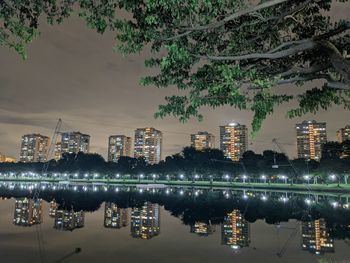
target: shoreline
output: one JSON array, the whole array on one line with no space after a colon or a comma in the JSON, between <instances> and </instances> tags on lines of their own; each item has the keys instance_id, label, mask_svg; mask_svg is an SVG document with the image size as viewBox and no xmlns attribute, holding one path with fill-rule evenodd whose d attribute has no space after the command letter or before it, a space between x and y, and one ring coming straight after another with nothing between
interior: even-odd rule
<instances>
[{"instance_id":1,"label":"shoreline","mask_svg":"<svg viewBox=\"0 0 350 263\"><path fill-rule=\"evenodd\" d=\"M252 190L282 190L300 192L308 192L309 190L314 192L343 193L350 193L350 185L340 184L340 186L337 184L293 184L293 185L281 183L253 183L231 182L221 182L215 181L211 183L208 181L187 181L147 180L134 180L130 179L126 180L120 179L72 179L68 180L48 178L43 179L21 178L0 178L0 182L8 182L41 183L49 183L72 184L76 183L81 184L95 184L118 185L156 185L196 187L217 188L247 189Z\"/></svg>"}]
</instances>

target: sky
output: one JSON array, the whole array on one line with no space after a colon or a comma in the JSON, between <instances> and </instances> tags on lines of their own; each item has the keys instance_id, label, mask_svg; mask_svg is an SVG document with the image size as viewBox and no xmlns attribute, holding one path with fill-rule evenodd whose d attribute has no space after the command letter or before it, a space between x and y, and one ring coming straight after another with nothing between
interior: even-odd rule
<instances>
[{"instance_id":1,"label":"sky","mask_svg":"<svg viewBox=\"0 0 350 263\"><path fill-rule=\"evenodd\" d=\"M90 151L99 153L106 157L108 135L123 134L133 137L135 128L144 127L153 127L164 132L163 145L163 156L179 152L185 146L190 145L190 134L200 131L208 131L215 135L217 148L219 144L219 126L235 121L250 127L252 113L245 111L239 111L229 107L214 109L203 108L204 121L191 120L184 124L171 117L164 119L154 119L153 115L157 110L158 105L164 103L164 97L176 93L175 89L159 89L150 86L142 88L139 84L140 78L152 72L144 67L144 59L151 56L147 49L140 54L126 57L112 51L115 42L113 33L98 34L94 31L87 28L80 19L72 17L59 26L50 26L43 24L41 28L41 35L28 46L28 59L24 61L16 52L0 46L0 152L18 159L19 155L21 136L28 133L39 133L51 137L58 118L64 119L62 129L66 131L80 131L91 135ZM295 105L295 101L275 109L275 113L267 118L260 131L254 138L249 137L249 149L258 152L268 149L277 150L271 141L276 137L284 147L291 158L296 157L296 143L295 124L310 119L327 122L328 140L336 140L336 130L350 123L349 112L340 107L335 107L327 111L321 111L315 115L311 114L290 120L286 118L287 107ZM350 4L334 3L331 16L350 19ZM322 82L312 82L308 87L320 86ZM289 91L295 86L286 86L278 89Z\"/></svg>"}]
</instances>

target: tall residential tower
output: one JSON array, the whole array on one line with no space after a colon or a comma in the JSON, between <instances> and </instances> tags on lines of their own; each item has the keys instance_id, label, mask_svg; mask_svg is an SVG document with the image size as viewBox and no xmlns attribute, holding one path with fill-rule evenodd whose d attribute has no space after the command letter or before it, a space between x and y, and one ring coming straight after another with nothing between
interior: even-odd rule
<instances>
[{"instance_id":1,"label":"tall residential tower","mask_svg":"<svg viewBox=\"0 0 350 263\"><path fill-rule=\"evenodd\" d=\"M130 157L131 155L131 137L128 137L124 135L114 135L109 137L108 146L108 161L111 162L117 162L120 156L126 156Z\"/></svg>"},{"instance_id":2,"label":"tall residential tower","mask_svg":"<svg viewBox=\"0 0 350 263\"><path fill-rule=\"evenodd\" d=\"M317 122L313 120L309 121L304 121L300 124L296 124L297 142L297 148L298 158L302 158L308 160L321 160L322 145L327 142L326 122Z\"/></svg>"},{"instance_id":3,"label":"tall residential tower","mask_svg":"<svg viewBox=\"0 0 350 263\"><path fill-rule=\"evenodd\" d=\"M350 125L346 125L345 127L338 130L336 134L338 142L341 143L345 141L350 140Z\"/></svg>"},{"instance_id":4,"label":"tall residential tower","mask_svg":"<svg viewBox=\"0 0 350 263\"><path fill-rule=\"evenodd\" d=\"M57 159L61 158L64 153L79 153L77 152L89 153L90 145L90 135L79 133L81 132L65 132L61 134L61 141L56 144L55 154L55 158Z\"/></svg>"},{"instance_id":5,"label":"tall residential tower","mask_svg":"<svg viewBox=\"0 0 350 263\"><path fill-rule=\"evenodd\" d=\"M139 128L135 130L134 149L134 157L137 158L144 157L147 163L151 164L155 164L160 162L162 158L162 132L153 128Z\"/></svg>"},{"instance_id":6,"label":"tall residential tower","mask_svg":"<svg viewBox=\"0 0 350 263\"><path fill-rule=\"evenodd\" d=\"M191 146L198 150L202 151L202 150L215 147L215 139L214 135L211 134L205 131L206 132L199 132L195 134L191 134Z\"/></svg>"},{"instance_id":7,"label":"tall residential tower","mask_svg":"<svg viewBox=\"0 0 350 263\"><path fill-rule=\"evenodd\" d=\"M42 134L28 134L22 136L21 145L20 158L20 162L43 162L47 161L48 150L50 142L50 141L49 137L41 135Z\"/></svg>"},{"instance_id":8,"label":"tall residential tower","mask_svg":"<svg viewBox=\"0 0 350 263\"><path fill-rule=\"evenodd\" d=\"M242 125L238 123L231 123L224 126L220 126L220 149L224 152L225 156L229 158L234 161L238 161L242 157L244 152L247 151L248 145L248 131L246 125Z\"/></svg>"}]
</instances>

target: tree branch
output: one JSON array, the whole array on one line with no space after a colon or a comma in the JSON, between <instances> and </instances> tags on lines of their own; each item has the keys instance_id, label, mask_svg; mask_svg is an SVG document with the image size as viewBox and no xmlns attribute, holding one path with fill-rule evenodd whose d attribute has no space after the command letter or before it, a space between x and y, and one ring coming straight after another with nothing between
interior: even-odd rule
<instances>
[{"instance_id":1,"label":"tree branch","mask_svg":"<svg viewBox=\"0 0 350 263\"><path fill-rule=\"evenodd\" d=\"M184 30L195 31L205 30L210 29L216 28L221 26L228 22L250 13L256 12L270 7L284 3L284 2L288 2L290 0L272 0L263 3L256 6L251 7L244 10L241 10L228 16L221 20L216 22L201 26L191 27L184 28Z\"/></svg>"}]
</instances>

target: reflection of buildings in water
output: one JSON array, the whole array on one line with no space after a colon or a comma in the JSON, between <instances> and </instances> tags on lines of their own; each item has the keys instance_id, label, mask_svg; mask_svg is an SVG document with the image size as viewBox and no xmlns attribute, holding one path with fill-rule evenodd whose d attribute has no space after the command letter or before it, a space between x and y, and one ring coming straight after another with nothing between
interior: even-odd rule
<instances>
[{"instance_id":1,"label":"reflection of buildings in water","mask_svg":"<svg viewBox=\"0 0 350 263\"><path fill-rule=\"evenodd\" d=\"M239 210L233 210L232 212L227 214L222 225L222 245L228 245L235 249L246 247L250 246L250 224L244 218L242 214Z\"/></svg>"},{"instance_id":2,"label":"reflection of buildings in water","mask_svg":"<svg viewBox=\"0 0 350 263\"><path fill-rule=\"evenodd\" d=\"M327 228L325 220L321 218L321 219L316 220L308 222L302 222L302 249L307 250L313 253L317 254L321 254L329 252L334 252L334 240L330 237L329 232Z\"/></svg>"},{"instance_id":3,"label":"reflection of buildings in water","mask_svg":"<svg viewBox=\"0 0 350 263\"><path fill-rule=\"evenodd\" d=\"M13 222L15 225L22 226L31 226L37 224L41 224L43 220L42 215L43 217L42 210L42 201L43 200L39 199L35 201L31 199L23 198L19 198L21 199L16 199L15 205L14 218Z\"/></svg>"},{"instance_id":4,"label":"reflection of buildings in water","mask_svg":"<svg viewBox=\"0 0 350 263\"><path fill-rule=\"evenodd\" d=\"M55 200L53 200L50 202L49 209L49 216L51 217L55 217L57 209L58 209L58 205Z\"/></svg>"},{"instance_id":5,"label":"reflection of buildings in water","mask_svg":"<svg viewBox=\"0 0 350 263\"><path fill-rule=\"evenodd\" d=\"M194 233L200 236L207 236L215 232L215 226L211 225L210 221L208 225L208 223L200 222L196 222L195 224L191 225L190 230L191 233Z\"/></svg>"},{"instance_id":6,"label":"reflection of buildings in water","mask_svg":"<svg viewBox=\"0 0 350 263\"><path fill-rule=\"evenodd\" d=\"M127 226L127 217L128 217L127 213L127 209L116 207L118 206L114 203L110 202L106 202L105 204L104 219L104 227L109 228L121 228Z\"/></svg>"},{"instance_id":7,"label":"reflection of buildings in water","mask_svg":"<svg viewBox=\"0 0 350 263\"><path fill-rule=\"evenodd\" d=\"M75 212L72 208L72 210L56 210L55 216L54 227L55 229L60 230L65 230L72 231L77 228L81 228L84 227L84 223L85 217L84 211Z\"/></svg>"},{"instance_id":8,"label":"reflection of buildings in water","mask_svg":"<svg viewBox=\"0 0 350 263\"><path fill-rule=\"evenodd\" d=\"M141 208L133 208L131 214L131 234L133 238L149 239L160 234L160 208L158 204L153 204L149 202L145 202Z\"/></svg>"}]
</instances>

